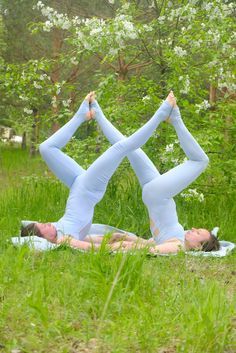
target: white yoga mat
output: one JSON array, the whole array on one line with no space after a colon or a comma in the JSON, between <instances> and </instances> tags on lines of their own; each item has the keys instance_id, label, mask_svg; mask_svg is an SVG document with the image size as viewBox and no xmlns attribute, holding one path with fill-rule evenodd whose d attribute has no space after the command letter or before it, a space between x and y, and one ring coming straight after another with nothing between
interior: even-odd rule
<instances>
[{"instance_id":1,"label":"white yoga mat","mask_svg":"<svg viewBox=\"0 0 236 353\"><path fill-rule=\"evenodd\" d=\"M50 243L45 239L35 236L21 237L19 236L11 238L12 244L19 246L27 244L30 248L43 251L48 250L55 249L58 245ZM227 241L220 241L220 249L217 251L206 252L200 251L189 251L185 253L193 256L216 257L222 257L226 256L231 253L234 248L235 248L235 244L231 242ZM114 231L128 234L132 234L134 233L129 233L114 227L101 224L93 224L91 228L89 233L91 236L96 235L103 235L109 232L114 232ZM176 254L157 254L157 256L170 256Z\"/></svg>"}]
</instances>

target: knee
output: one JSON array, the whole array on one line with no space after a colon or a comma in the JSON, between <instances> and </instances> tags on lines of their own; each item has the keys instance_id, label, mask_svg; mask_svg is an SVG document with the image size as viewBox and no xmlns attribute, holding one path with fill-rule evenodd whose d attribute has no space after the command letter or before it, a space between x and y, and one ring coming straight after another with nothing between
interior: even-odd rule
<instances>
[{"instance_id":1,"label":"knee","mask_svg":"<svg viewBox=\"0 0 236 353\"><path fill-rule=\"evenodd\" d=\"M209 163L209 157L206 155L205 155L202 160L203 169L206 169Z\"/></svg>"},{"instance_id":2,"label":"knee","mask_svg":"<svg viewBox=\"0 0 236 353\"><path fill-rule=\"evenodd\" d=\"M47 153L47 152L49 148L46 142L42 142L44 143L41 143L39 147L39 151L42 157L43 156Z\"/></svg>"}]
</instances>

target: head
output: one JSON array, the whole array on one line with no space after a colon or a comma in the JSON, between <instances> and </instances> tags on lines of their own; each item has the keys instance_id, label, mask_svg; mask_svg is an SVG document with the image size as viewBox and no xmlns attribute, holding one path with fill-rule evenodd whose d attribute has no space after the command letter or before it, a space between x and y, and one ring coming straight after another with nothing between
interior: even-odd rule
<instances>
[{"instance_id":1,"label":"head","mask_svg":"<svg viewBox=\"0 0 236 353\"><path fill-rule=\"evenodd\" d=\"M21 232L21 236L25 236L36 235L36 236L44 238L51 242L55 242L57 235L57 231L55 227L52 223L30 223L30 224L22 228Z\"/></svg>"},{"instance_id":2,"label":"head","mask_svg":"<svg viewBox=\"0 0 236 353\"><path fill-rule=\"evenodd\" d=\"M219 240L218 240L216 236L209 231L209 230L201 228L195 229L197 228L192 228L192 229L188 231L185 235L185 239L187 244L188 249L192 249L206 251L206 252L219 250L220 246Z\"/></svg>"}]
</instances>

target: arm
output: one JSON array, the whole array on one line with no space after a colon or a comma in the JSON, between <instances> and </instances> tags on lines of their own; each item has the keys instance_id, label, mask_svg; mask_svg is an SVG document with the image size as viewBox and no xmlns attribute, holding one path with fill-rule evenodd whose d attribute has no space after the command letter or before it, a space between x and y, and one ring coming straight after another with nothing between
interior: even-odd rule
<instances>
[{"instance_id":1,"label":"arm","mask_svg":"<svg viewBox=\"0 0 236 353\"><path fill-rule=\"evenodd\" d=\"M109 237L108 242L108 243L112 243L125 240L126 241L135 241L140 238L135 235L130 235L126 233L122 233L116 232ZM83 241L92 243L101 244L104 238L104 236L102 235L98 235L90 236L92 235L87 235L83 240Z\"/></svg>"},{"instance_id":2,"label":"arm","mask_svg":"<svg viewBox=\"0 0 236 353\"><path fill-rule=\"evenodd\" d=\"M154 244L156 243L150 239L145 241L143 238L141 242L138 241L134 243L123 242L122 248L126 250L133 249L141 249L145 248L149 249L149 253L154 254L165 254L176 253L179 251L184 250L184 246L182 242L180 240L176 239L177 240L168 241L162 244L158 245Z\"/></svg>"},{"instance_id":3,"label":"arm","mask_svg":"<svg viewBox=\"0 0 236 353\"><path fill-rule=\"evenodd\" d=\"M82 241L69 236L63 236L63 237L57 240L57 244L64 244L68 245L73 248L84 250L89 250L93 248L97 248L101 245L99 244L91 243L86 241Z\"/></svg>"},{"instance_id":4,"label":"arm","mask_svg":"<svg viewBox=\"0 0 236 353\"><path fill-rule=\"evenodd\" d=\"M149 249L149 252L152 254L165 254L176 253L182 250L184 250L184 246L182 242L178 240L174 241L172 241L166 242L162 244L154 246Z\"/></svg>"}]
</instances>

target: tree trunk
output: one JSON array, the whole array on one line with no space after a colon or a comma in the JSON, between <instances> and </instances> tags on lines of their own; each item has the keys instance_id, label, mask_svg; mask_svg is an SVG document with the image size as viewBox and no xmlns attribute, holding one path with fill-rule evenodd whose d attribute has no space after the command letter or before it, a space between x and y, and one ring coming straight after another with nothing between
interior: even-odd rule
<instances>
[{"instance_id":1,"label":"tree trunk","mask_svg":"<svg viewBox=\"0 0 236 353\"><path fill-rule=\"evenodd\" d=\"M26 132L24 131L22 135L22 140L21 147L24 151L26 148L26 144L27 146L26 139Z\"/></svg>"},{"instance_id":2,"label":"tree trunk","mask_svg":"<svg viewBox=\"0 0 236 353\"><path fill-rule=\"evenodd\" d=\"M51 79L54 84L60 81L60 68L56 60L59 56L63 41L62 34L60 30L56 29L53 30L52 48L52 52L53 52L52 56L56 63L51 74ZM52 106L53 114L56 118L58 115L58 107L57 103L58 99L58 94L55 95L56 99L56 104L53 108ZM60 126L57 120L53 120L52 125L52 131L54 132L58 130Z\"/></svg>"},{"instance_id":3,"label":"tree trunk","mask_svg":"<svg viewBox=\"0 0 236 353\"><path fill-rule=\"evenodd\" d=\"M33 157L36 155L37 151L36 147L38 140L38 121L39 123L38 114L38 110L35 108L33 108L33 112L34 120L32 126L31 136L30 147L30 156Z\"/></svg>"},{"instance_id":4,"label":"tree trunk","mask_svg":"<svg viewBox=\"0 0 236 353\"><path fill-rule=\"evenodd\" d=\"M124 81L126 78L128 71L128 69L124 59L120 54L118 58L119 67L117 71L118 75L118 80Z\"/></svg>"},{"instance_id":5,"label":"tree trunk","mask_svg":"<svg viewBox=\"0 0 236 353\"><path fill-rule=\"evenodd\" d=\"M209 103L212 105L214 105L216 102L217 97L216 96L217 87L214 85L210 84L209 93Z\"/></svg>"}]
</instances>

